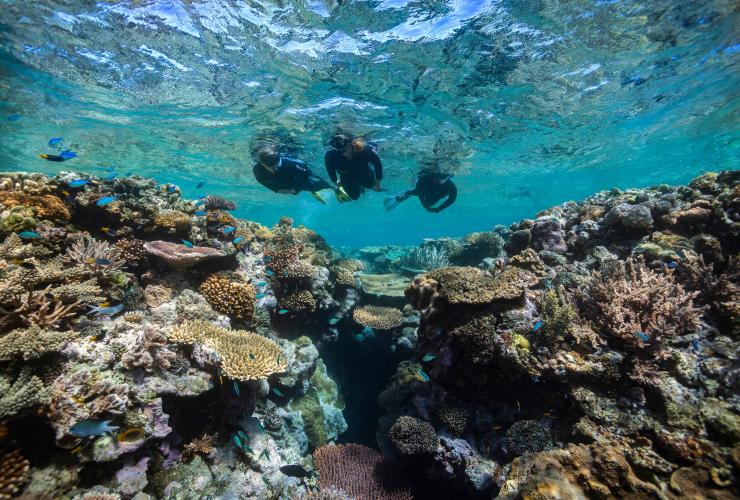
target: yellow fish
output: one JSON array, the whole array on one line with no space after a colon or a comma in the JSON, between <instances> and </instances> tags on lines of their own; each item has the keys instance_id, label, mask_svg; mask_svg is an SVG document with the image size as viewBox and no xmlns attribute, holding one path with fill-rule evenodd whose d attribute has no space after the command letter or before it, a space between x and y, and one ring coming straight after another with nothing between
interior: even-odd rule
<instances>
[{"instance_id":1,"label":"yellow fish","mask_svg":"<svg viewBox=\"0 0 740 500\"><path fill-rule=\"evenodd\" d=\"M132 428L118 434L116 437L118 442L134 442L145 438L145 433L143 429L139 428Z\"/></svg>"}]
</instances>

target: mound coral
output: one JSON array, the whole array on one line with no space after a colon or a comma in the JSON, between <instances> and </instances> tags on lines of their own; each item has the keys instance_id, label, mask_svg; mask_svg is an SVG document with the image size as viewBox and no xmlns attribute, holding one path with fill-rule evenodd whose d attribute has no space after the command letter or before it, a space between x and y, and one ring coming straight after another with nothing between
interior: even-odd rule
<instances>
[{"instance_id":1,"label":"mound coral","mask_svg":"<svg viewBox=\"0 0 740 500\"><path fill-rule=\"evenodd\" d=\"M335 268L335 277L334 281L336 285L346 287L351 287L355 286L355 280L352 271L339 267Z\"/></svg>"},{"instance_id":2,"label":"mound coral","mask_svg":"<svg viewBox=\"0 0 740 500\"><path fill-rule=\"evenodd\" d=\"M537 275L541 276L545 274L545 266L535 251L530 248L528 248L510 258L508 263L513 266L528 270Z\"/></svg>"},{"instance_id":3,"label":"mound coral","mask_svg":"<svg viewBox=\"0 0 740 500\"><path fill-rule=\"evenodd\" d=\"M298 241L293 237L290 225L282 224L278 224L273 230L273 237L265 246L264 252L265 256L269 261L269 266L277 279L304 279L312 277L315 272L314 266L310 262L307 255L304 254L305 249L304 244Z\"/></svg>"},{"instance_id":4,"label":"mound coral","mask_svg":"<svg viewBox=\"0 0 740 500\"><path fill-rule=\"evenodd\" d=\"M152 373L161 369L165 370L170 368L176 356L175 353L166 348L167 338L158 328L152 325L146 325L140 333L132 350L124 354L121 359L121 364L128 369L139 367L143 368L147 372Z\"/></svg>"},{"instance_id":5,"label":"mound coral","mask_svg":"<svg viewBox=\"0 0 740 500\"><path fill-rule=\"evenodd\" d=\"M15 450L0 456L0 499L4 500L12 498L24 483L30 467L30 462L21 454L19 450Z\"/></svg>"},{"instance_id":6,"label":"mound coral","mask_svg":"<svg viewBox=\"0 0 740 500\"><path fill-rule=\"evenodd\" d=\"M470 412L467 408L450 406L444 406L439 409L435 415L438 420L455 436L461 436L464 432L467 426L470 416Z\"/></svg>"},{"instance_id":7,"label":"mound coral","mask_svg":"<svg viewBox=\"0 0 740 500\"><path fill-rule=\"evenodd\" d=\"M640 260L631 260L626 263L623 271L619 266L607 273L595 272L592 282L585 292L580 292L578 296L579 302L588 318L592 320L598 329L629 348L639 348L658 343L665 339L691 332L698 327L702 310L693 306L693 300L699 292L688 292L674 279L673 272L667 269L657 273L650 269Z\"/></svg>"},{"instance_id":8,"label":"mound coral","mask_svg":"<svg viewBox=\"0 0 740 500\"><path fill-rule=\"evenodd\" d=\"M187 232L191 224L191 219L189 215L182 212L171 210L166 210L158 213L158 214L154 220L154 225L164 228L174 230L178 232Z\"/></svg>"},{"instance_id":9,"label":"mound coral","mask_svg":"<svg viewBox=\"0 0 740 500\"><path fill-rule=\"evenodd\" d=\"M208 277L201 285L199 289L200 293L204 296L213 309L236 319L248 320L252 318L254 314L256 290L250 284L234 279L232 279L224 275L215 274Z\"/></svg>"},{"instance_id":10,"label":"mound coral","mask_svg":"<svg viewBox=\"0 0 740 500\"><path fill-rule=\"evenodd\" d=\"M180 244L158 240L146 242L143 246L148 253L162 259L171 267L175 269L183 269L191 267L203 261L216 257L223 257L227 254L221 250L213 248L196 246L190 247Z\"/></svg>"},{"instance_id":11,"label":"mound coral","mask_svg":"<svg viewBox=\"0 0 740 500\"><path fill-rule=\"evenodd\" d=\"M343 492L357 500L412 500L412 495L404 483L401 473L383 460L383 456L377 450L358 444L347 444L345 445L330 445L319 448L314 452L314 463L319 474L318 483L322 490L333 488Z\"/></svg>"},{"instance_id":12,"label":"mound coral","mask_svg":"<svg viewBox=\"0 0 740 500\"><path fill-rule=\"evenodd\" d=\"M284 352L277 343L265 337L249 332L238 330L228 330L200 320L189 320L171 330L167 337L172 341L189 344L201 344L211 348L218 352L221 358L221 367L225 375L233 379L244 381L267 378L270 374L286 372L288 365L288 360Z\"/></svg>"},{"instance_id":13,"label":"mound coral","mask_svg":"<svg viewBox=\"0 0 740 500\"><path fill-rule=\"evenodd\" d=\"M363 261L356 259L340 259L335 262L336 266L340 268L345 269L351 272L363 271L365 269L365 265Z\"/></svg>"},{"instance_id":14,"label":"mound coral","mask_svg":"<svg viewBox=\"0 0 740 500\"><path fill-rule=\"evenodd\" d=\"M531 420L522 420L513 424L506 432L506 450L510 457L514 458L528 453L532 453L546 450L552 447L552 442L549 432L542 425L535 421Z\"/></svg>"},{"instance_id":15,"label":"mound coral","mask_svg":"<svg viewBox=\"0 0 740 500\"><path fill-rule=\"evenodd\" d=\"M437 449L439 445L439 439L434 428L430 423L408 416L400 416L391 427L389 431L389 437L395 449L402 455L408 457L433 454Z\"/></svg>"},{"instance_id":16,"label":"mound coral","mask_svg":"<svg viewBox=\"0 0 740 500\"><path fill-rule=\"evenodd\" d=\"M564 290L561 286L558 290L550 289L545 292L540 305L540 313L542 317L541 332L542 336L552 341L563 341L566 336L572 335L574 327L573 324L576 316L575 311L568 300Z\"/></svg>"},{"instance_id":17,"label":"mound coral","mask_svg":"<svg viewBox=\"0 0 740 500\"><path fill-rule=\"evenodd\" d=\"M281 306L293 312L313 312L316 307L316 300L310 291L306 290L300 290L290 293L281 299L280 302Z\"/></svg>"},{"instance_id":18,"label":"mound coral","mask_svg":"<svg viewBox=\"0 0 740 500\"><path fill-rule=\"evenodd\" d=\"M33 195L17 191L12 191L6 192L0 191L0 204L8 208L19 206L29 207L33 209L35 217L40 219L57 220L68 220L71 216L70 212L61 199L56 196L48 194L37 195Z\"/></svg>"},{"instance_id":19,"label":"mound coral","mask_svg":"<svg viewBox=\"0 0 740 500\"><path fill-rule=\"evenodd\" d=\"M400 310L390 307L369 305L357 308L353 312L353 319L358 323L363 326L369 327L380 330L389 330L400 326L403 322L403 316Z\"/></svg>"}]
</instances>

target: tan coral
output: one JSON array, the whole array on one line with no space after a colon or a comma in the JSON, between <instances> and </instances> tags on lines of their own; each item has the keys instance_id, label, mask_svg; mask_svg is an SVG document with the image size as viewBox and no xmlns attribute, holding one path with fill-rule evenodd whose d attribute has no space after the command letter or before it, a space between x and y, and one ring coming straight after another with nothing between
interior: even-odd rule
<instances>
[{"instance_id":1,"label":"tan coral","mask_svg":"<svg viewBox=\"0 0 740 500\"><path fill-rule=\"evenodd\" d=\"M30 462L21 454L19 450L15 450L5 454L0 457L0 500L9 500L14 496L25 482L30 466Z\"/></svg>"},{"instance_id":2,"label":"tan coral","mask_svg":"<svg viewBox=\"0 0 740 500\"><path fill-rule=\"evenodd\" d=\"M508 264L530 271L539 276L545 276L545 266L535 251L530 248L528 248L510 258Z\"/></svg>"},{"instance_id":3,"label":"tan coral","mask_svg":"<svg viewBox=\"0 0 740 500\"><path fill-rule=\"evenodd\" d=\"M355 281L353 273L349 270L341 267L337 267L335 271L336 276L334 281L337 285L345 287L355 287Z\"/></svg>"},{"instance_id":4,"label":"tan coral","mask_svg":"<svg viewBox=\"0 0 740 500\"><path fill-rule=\"evenodd\" d=\"M189 344L203 343L208 339L216 338L228 332L229 331L209 322L200 320L187 320L182 323L172 328L167 335L168 339L174 342Z\"/></svg>"},{"instance_id":5,"label":"tan coral","mask_svg":"<svg viewBox=\"0 0 740 500\"><path fill-rule=\"evenodd\" d=\"M282 307L292 312L313 312L316 307L316 301L310 291L306 290L299 290L288 295L280 300L280 303Z\"/></svg>"},{"instance_id":6,"label":"tan coral","mask_svg":"<svg viewBox=\"0 0 740 500\"><path fill-rule=\"evenodd\" d=\"M71 331L60 332L47 330L35 326L30 328L14 330L0 337L0 361L7 361L17 359L26 361L39 358L47 353L61 350L66 344L78 336L77 332Z\"/></svg>"},{"instance_id":7,"label":"tan coral","mask_svg":"<svg viewBox=\"0 0 740 500\"><path fill-rule=\"evenodd\" d=\"M171 210L166 210L159 212L154 221L155 225L163 228L172 229L179 232L186 232L190 227L191 223L191 219L189 215L182 212Z\"/></svg>"},{"instance_id":8,"label":"tan coral","mask_svg":"<svg viewBox=\"0 0 740 500\"><path fill-rule=\"evenodd\" d=\"M197 455L211 456L217 451L216 444L216 437L213 435L203 434L202 436L195 438L184 446L183 449L182 456L185 461L190 461Z\"/></svg>"},{"instance_id":9,"label":"tan coral","mask_svg":"<svg viewBox=\"0 0 740 500\"><path fill-rule=\"evenodd\" d=\"M71 215L68 209L62 200L56 196L50 194L32 195L18 191L10 191L8 192L0 191L0 204L8 208L19 206L25 206L33 208L36 217L41 219L56 220L69 220Z\"/></svg>"},{"instance_id":10,"label":"tan coral","mask_svg":"<svg viewBox=\"0 0 740 500\"><path fill-rule=\"evenodd\" d=\"M227 277L223 275L216 274L208 277L201 285L199 291L206 299L211 306L217 311L236 319L242 319L247 320L252 318L254 314L255 300L256 291L250 284Z\"/></svg>"},{"instance_id":11,"label":"tan coral","mask_svg":"<svg viewBox=\"0 0 740 500\"><path fill-rule=\"evenodd\" d=\"M286 372L288 365L288 361L284 352L277 343L265 337L253 333L236 330L228 333L208 344L218 351L221 357L221 368L226 376L232 379L244 381L264 379L273 374Z\"/></svg>"},{"instance_id":12,"label":"tan coral","mask_svg":"<svg viewBox=\"0 0 740 500\"><path fill-rule=\"evenodd\" d=\"M369 327L380 330L389 330L400 326L403 322L402 312L395 308L370 305L357 308L353 311L353 319L358 323L363 326Z\"/></svg>"}]
</instances>

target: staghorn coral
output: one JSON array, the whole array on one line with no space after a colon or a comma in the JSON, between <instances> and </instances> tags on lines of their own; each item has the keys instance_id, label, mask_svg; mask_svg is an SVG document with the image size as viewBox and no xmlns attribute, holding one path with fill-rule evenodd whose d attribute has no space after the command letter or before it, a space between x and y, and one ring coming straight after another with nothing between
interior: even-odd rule
<instances>
[{"instance_id":1,"label":"staghorn coral","mask_svg":"<svg viewBox=\"0 0 740 500\"><path fill-rule=\"evenodd\" d=\"M0 422L6 421L16 416L26 409L45 402L47 397L47 394L41 379L34 375L32 369L26 366L15 377L11 374L7 373L0 373Z\"/></svg>"},{"instance_id":2,"label":"staghorn coral","mask_svg":"<svg viewBox=\"0 0 740 500\"><path fill-rule=\"evenodd\" d=\"M201 437L195 438L183 447L182 456L185 461L190 461L197 455L212 456L217 451L216 444L216 436L207 434L203 434Z\"/></svg>"},{"instance_id":3,"label":"staghorn coral","mask_svg":"<svg viewBox=\"0 0 740 500\"><path fill-rule=\"evenodd\" d=\"M208 211L217 210L235 210L236 206L233 202L225 198L218 196L212 195L203 198L203 205L204 209Z\"/></svg>"},{"instance_id":4,"label":"staghorn coral","mask_svg":"<svg viewBox=\"0 0 740 500\"><path fill-rule=\"evenodd\" d=\"M77 337L79 333L72 331L61 332L46 330L36 326L24 329L16 329L0 337L0 361L8 361L18 359L26 361L39 358L47 353L61 350L66 344Z\"/></svg>"},{"instance_id":5,"label":"staghorn coral","mask_svg":"<svg viewBox=\"0 0 740 500\"><path fill-rule=\"evenodd\" d=\"M740 281L740 258L730 258L727 263L723 272L718 275L714 269L714 264L706 264L702 256L692 251L685 251L683 260L678 267L680 281L685 285L688 290L699 292L698 298L709 305L721 324L726 325L730 333L737 337L740 333Z\"/></svg>"},{"instance_id":6,"label":"staghorn coral","mask_svg":"<svg viewBox=\"0 0 740 500\"><path fill-rule=\"evenodd\" d=\"M691 332L698 327L702 310L693 306L693 300L699 292L688 292L674 278L672 271L666 269L661 272L655 272L645 266L643 260L631 260L626 263L624 271L617 267L609 273L594 272L591 284L578 294L579 305L598 329L629 348L641 348L653 344L659 344L665 339Z\"/></svg>"},{"instance_id":7,"label":"staghorn coral","mask_svg":"<svg viewBox=\"0 0 740 500\"><path fill-rule=\"evenodd\" d=\"M164 228L174 230L177 232L186 232L190 229L191 223L191 219L189 215L175 210L165 210L160 212L159 212L154 220L154 225Z\"/></svg>"},{"instance_id":8,"label":"staghorn coral","mask_svg":"<svg viewBox=\"0 0 740 500\"><path fill-rule=\"evenodd\" d=\"M146 249L144 247L144 240L133 239L119 239L115 244L119 251L122 259L127 263L137 265L146 259L147 253Z\"/></svg>"},{"instance_id":9,"label":"staghorn coral","mask_svg":"<svg viewBox=\"0 0 740 500\"><path fill-rule=\"evenodd\" d=\"M32 208L36 218L61 221L70 219L71 215L68 209L62 200L56 196L49 194L33 195L18 191L0 191L0 205L10 208L18 206L23 206Z\"/></svg>"},{"instance_id":10,"label":"staghorn coral","mask_svg":"<svg viewBox=\"0 0 740 500\"><path fill-rule=\"evenodd\" d=\"M412 500L412 495L404 483L402 474L388 463L383 460L383 456L377 451L365 446L356 444L322 446L314 452L314 462L318 475L318 484L322 490L332 488L343 492L357 500Z\"/></svg>"},{"instance_id":11,"label":"staghorn coral","mask_svg":"<svg viewBox=\"0 0 740 500\"><path fill-rule=\"evenodd\" d=\"M354 309L353 314L353 319L362 326L371 327L380 330L389 330L398 327L403 323L403 316L401 311L395 308L369 305Z\"/></svg>"},{"instance_id":12,"label":"staghorn coral","mask_svg":"<svg viewBox=\"0 0 740 500\"><path fill-rule=\"evenodd\" d=\"M184 245L160 240L146 242L143 246L148 253L162 259L171 267L175 269L183 269L191 267L203 261L213 258L227 256L224 251L213 248L196 246L192 247L188 247Z\"/></svg>"},{"instance_id":13,"label":"staghorn coral","mask_svg":"<svg viewBox=\"0 0 740 500\"><path fill-rule=\"evenodd\" d=\"M450 263L447 251L440 247L427 245L422 247L414 247L402 255L399 262L401 266L416 270L433 270L448 267Z\"/></svg>"},{"instance_id":14,"label":"staghorn coral","mask_svg":"<svg viewBox=\"0 0 740 500\"><path fill-rule=\"evenodd\" d=\"M409 457L424 455L430 455L437 451L439 444L439 439L434 428L430 423L408 416L400 416L391 427L388 434L391 442L394 447L402 456Z\"/></svg>"},{"instance_id":15,"label":"staghorn coral","mask_svg":"<svg viewBox=\"0 0 740 500\"><path fill-rule=\"evenodd\" d=\"M59 328L65 320L75 315L82 302L78 301L70 303L65 303L58 299L54 298L49 298L53 286L49 285L45 289L37 291L31 291L20 297L18 306L12 310L11 314L17 317L25 324L29 326L36 326L44 328Z\"/></svg>"},{"instance_id":16,"label":"staghorn coral","mask_svg":"<svg viewBox=\"0 0 740 500\"><path fill-rule=\"evenodd\" d=\"M236 319L249 320L253 317L255 305L255 289L250 284L222 275L216 274L208 277L201 285L199 289L200 293L204 296L213 309Z\"/></svg>"},{"instance_id":17,"label":"staghorn coral","mask_svg":"<svg viewBox=\"0 0 740 500\"><path fill-rule=\"evenodd\" d=\"M281 299L280 302L281 306L293 312L313 312L316 307L316 301L310 291L306 290L298 290L298 291L290 293Z\"/></svg>"},{"instance_id":18,"label":"staghorn coral","mask_svg":"<svg viewBox=\"0 0 740 500\"><path fill-rule=\"evenodd\" d=\"M230 378L243 381L263 379L274 373L282 373L288 369L288 360L284 352L277 343L265 337L249 332L238 330L228 330L200 320L189 320L174 328L169 333L168 338L172 341L189 344L201 344L217 351L221 359L221 368L226 376Z\"/></svg>"},{"instance_id":19,"label":"staghorn coral","mask_svg":"<svg viewBox=\"0 0 740 500\"><path fill-rule=\"evenodd\" d=\"M136 342L131 351L124 354L121 359L121 363L126 369L143 368L147 373L152 373L160 369L165 370L169 369L175 357L175 353L166 348L167 341L167 337L159 331L159 329L153 325L145 325L142 331L137 338Z\"/></svg>"},{"instance_id":20,"label":"staghorn coral","mask_svg":"<svg viewBox=\"0 0 740 500\"><path fill-rule=\"evenodd\" d=\"M118 248L104 241L97 240L86 235L84 238L78 240L68 248L64 260L66 263L78 264L93 272L97 275L101 275L117 271L123 268L126 263L123 259Z\"/></svg>"},{"instance_id":21,"label":"staghorn coral","mask_svg":"<svg viewBox=\"0 0 740 500\"><path fill-rule=\"evenodd\" d=\"M11 499L24 483L31 464L20 452L20 450L15 450L0 456L0 500L7 500Z\"/></svg>"}]
</instances>

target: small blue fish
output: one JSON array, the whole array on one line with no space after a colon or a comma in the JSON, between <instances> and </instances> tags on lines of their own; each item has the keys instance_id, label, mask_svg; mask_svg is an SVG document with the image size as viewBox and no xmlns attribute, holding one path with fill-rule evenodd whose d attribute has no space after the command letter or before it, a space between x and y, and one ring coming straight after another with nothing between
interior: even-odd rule
<instances>
[{"instance_id":1,"label":"small blue fish","mask_svg":"<svg viewBox=\"0 0 740 500\"><path fill-rule=\"evenodd\" d=\"M86 314L91 314L95 316L101 316L103 315L108 316L112 316L122 311L123 309L123 304L118 304L120 305L104 307L100 306L94 306L88 305L90 311Z\"/></svg>"},{"instance_id":2,"label":"small blue fish","mask_svg":"<svg viewBox=\"0 0 740 500\"><path fill-rule=\"evenodd\" d=\"M435 355L427 354L423 356L422 361L425 362L429 362L435 359L436 359L436 357Z\"/></svg>"},{"instance_id":3,"label":"small blue fish","mask_svg":"<svg viewBox=\"0 0 740 500\"><path fill-rule=\"evenodd\" d=\"M26 239L34 239L41 238L40 234L34 231L23 231L16 234L21 238Z\"/></svg>"},{"instance_id":4,"label":"small blue fish","mask_svg":"<svg viewBox=\"0 0 740 500\"><path fill-rule=\"evenodd\" d=\"M225 234L229 234L235 230L236 228L232 226L225 226L227 227L223 228L223 233Z\"/></svg>"},{"instance_id":5,"label":"small blue fish","mask_svg":"<svg viewBox=\"0 0 740 500\"><path fill-rule=\"evenodd\" d=\"M102 421L94 419L84 419L74 424L69 430L70 434L80 437L91 437L113 432L120 428L117 426L113 426L109 425L111 421L110 420Z\"/></svg>"},{"instance_id":6,"label":"small blue fish","mask_svg":"<svg viewBox=\"0 0 740 500\"><path fill-rule=\"evenodd\" d=\"M239 384L235 379L233 382L234 391L238 398L240 395L240 391Z\"/></svg>"},{"instance_id":7,"label":"small blue fish","mask_svg":"<svg viewBox=\"0 0 740 500\"><path fill-rule=\"evenodd\" d=\"M235 245L239 244L245 238L241 237L237 237L231 242Z\"/></svg>"},{"instance_id":8,"label":"small blue fish","mask_svg":"<svg viewBox=\"0 0 740 500\"><path fill-rule=\"evenodd\" d=\"M200 200L202 200L208 196L207 194L202 194L197 197Z\"/></svg>"},{"instance_id":9,"label":"small blue fish","mask_svg":"<svg viewBox=\"0 0 740 500\"><path fill-rule=\"evenodd\" d=\"M354 337L356 342L360 343L364 342L365 338L365 337L363 334L359 333L360 334L355 334Z\"/></svg>"},{"instance_id":10,"label":"small blue fish","mask_svg":"<svg viewBox=\"0 0 740 500\"><path fill-rule=\"evenodd\" d=\"M107 259L99 258L97 259L95 259L95 264L102 266L106 266L111 264L111 261Z\"/></svg>"},{"instance_id":11,"label":"small blue fish","mask_svg":"<svg viewBox=\"0 0 740 500\"><path fill-rule=\"evenodd\" d=\"M236 446L241 449L243 446L243 445L240 439L237 435L233 435L233 440Z\"/></svg>"},{"instance_id":12,"label":"small blue fish","mask_svg":"<svg viewBox=\"0 0 740 500\"><path fill-rule=\"evenodd\" d=\"M172 193L173 193L177 190L177 186L175 185L171 185L167 187L167 192L171 194Z\"/></svg>"},{"instance_id":13,"label":"small blue fish","mask_svg":"<svg viewBox=\"0 0 740 500\"><path fill-rule=\"evenodd\" d=\"M202 216L206 215L206 212L201 210L202 211L198 211L194 212L194 215L198 216Z\"/></svg>"},{"instance_id":14,"label":"small blue fish","mask_svg":"<svg viewBox=\"0 0 740 500\"><path fill-rule=\"evenodd\" d=\"M280 309L278 312L278 314L283 315L288 313L290 311L286 309Z\"/></svg>"},{"instance_id":15,"label":"small blue fish","mask_svg":"<svg viewBox=\"0 0 740 500\"><path fill-rule=\"evenodd\" d=\"M49 139L48 144L50 146L55 146L62 142L64 138L60 137L51 137L53 138Z\"/></svg>"},{"instance_id":16,"label":"small blue fish","mask_svg":"<svg viewBox=\"0 0 740 500\"><path fill-rule=\"evenodd\" d=\"M363 329L362 333L366 336L370 337L374 336L374 331L372 327L368 326L367 326Z\"/></svg>"},{"instance_id":17,"label":"small blue fish","mask_svg":"<svg viewBox=\"0 0 740 500\"><path fill-rule=\"evenodd\" d=\"M329 322L330 325L334 325L340 321L340 318L334 317L330 319Z\"/></svg>"},{"instance_id":18,"label":"small blue fish","mask_svg":"<svg viewBox=\"0 0 740 500\"><path fill-rule=\"evenodd\" d=\"M268 449L266 448L264 448L260 454L259 456L260 458L264 458L268 460L270 459L270 454Z\"/></svg>"},{"instance_id":19,"label":"small blue fish","mask_svg":"<svg viewBox=\"0 0 740 500\"><path fill-rule=\"evenodd\" d=\"M66 160L71 159L77 157L76 153L70 150L62 150L59 155L61 157L65 159Z\"/></svg>"},{"instance_id":20,"label":"small blue fish","mask_svg":"<svg viewBox=\"0 0 740 500\"><path fill-rule=\"evenodd\" d=\"M677 262L673 261L671 261L667 263L666 266L671 269L675 269L677 266L678 265Z\"/></svg>"},{"instance_id":21,"label":"small blue fish","mask_svg":"<svg viewBox=\"0 0 740 500\"><path fill-rule=\"evenodd\" d=\"M104 177L105 180L112 180L116 178L116 173L111 173Z\"/></svg>"},{"instance_id":22,"label":"small blue fish","mask_svg":"<svg viewBox=\"0 0 740 500\"><path fill-rule=\"evenodd\" d=\"M243 443L248 444L250 441L249 437L242 431L240 429L237 433L237 434L241 439Z\"/></svg>"},{"instance_id":23,"label":"small blue fish","mask_svg":"<svg viewBox=\"0 0 740 500\"><path fill-rule=\"evenodd\" d=\"M108 196L99 199L96 201L96 205L99 206L103 206L107 205L116 200L117 200L117 196Z\"/></svg>"},{"instance_id":24,"label":"small blue fish","mask_svg":"<svg viewBox=\"0 0 740 500\"><path fill-rule=\"evenodd\" d=\"M207 181L206 180L202 180L204 181L201 181L196 184L196 188L201 188L205 185Z\"/></svg>"},{"instance_id":25,"label":"small blue fish","mask_svg":"<svg viewBox=\"0 0 740 500\"><path fill-rule=\"evenodd\" d=\"M539 330L541 327L543 323L542 320L538 320L534 325L532 329L532 331L533 333Z\"/></svg>"},{"instance_id":26,"label":"small blue fish","mask_svg":"<svg viewBox=\"0 0 740 500\"><path fill-rule=\"evenodd\" d=\"M23 116L19 114L12 114L7 117L8 121L14 122L18 120Z\"/></svg>"},{"instance_id":27,"label":"small blue fish","mask_svg":"<svg viewBox=\"0 0 740 500\"><path fill-rule=\"evenodd\" d=\"M272 270L268 269L266 269L265 272L266 275L270 276L274 275L274 272Z\"/></svg>"},{"instance_id":28,"label":"small blue fish","mask_svg":"<svg viewBox=\"0 0 740 500\"><path fill-rule=\"evenodd\" d=\"M200 206L201 205L206 202L204 200L200 200L198 201L193 205L196 207Z\"/></svg>"},{"instance_id":29,"label":"small blue fish","mask_svg":"<svg viewBox=\"0 0 740 500\"><path fill-rule=\"evenodd\" d=\"M257 283L257 286L262 287L263 287L267 285L267 283L263 281Z\"/></svg>"},{"instance_id":30,"label":"small blue fish","mask_svg":"<svg viewBox=\"0 0 740 500\"><path fill-rule=\"evenodd\" d=\"M263 259L264 262L270 262L272 260L272 256L268 256L270 255L266 256Z\"/></svg>"},{"instance_id":31,"label":"small blue fish","mask_svg":"<svg viewBox=\"0 0 740 500\"><path fill-rule=\"evenodd\" d=\"M272 388L272 392L276 395L280 397L285 397L285 396L280 390L276 388Z\"/></svg>"},{"instance_id":32,"label":"small blue fish","mask_svg":"<svg viewBox=\"0 0 740 500\"><path fill-rule=\"evenodd\" d=\"M700 351L700 345L698 339L694 339L691 341L691 345L694 350L698 352Z\"/></svg>"},{"instance_id":33,"label":"small blue fish","mask_svg":"<svg viewBox=\"0 0 740 500\"><path fill-rule=\"evenodd\" d=\"M185 239L181 239L182 242L185 246L189 248L193 248L194 245L193 244L191 241Z\"/></svg>"},{"instance_id":34,"label":"small blue fish","mask_svg":"<svg viewBox=\"0 0 740 500\"><path fill-rule=\"evenodd\" d=\"M72 188L76 188L81 187L89 183L89 180L83 179L78 179L71 181L68 185Z\"/></svg>"},{"instance_id":35,"label":"small blue fish","mask_svg":"<svg viewBox=\"0 0 740 500\"><path fill-rule=\"evenodd\" d=\"M113 172L116 168L115 166L111 166L104 169L108 172Z\"/></svg>"},{"instance_id":36,"label":"small blue fish","mask_svg":"<svg viewBox=\"0 0 740 500\"><path fill-rule=\"evenodd\" d=\"M257 293L255 297L258 299L264 298L267 295L264 293Z\"/></svg>"},{"instance_id":37,"label":"small blue fish","mask_svg":"<svg viewBox=\"0 0 740 500\"><path fill-rule=\"evenodd\" d=\"M648 342L649 341L649 337L646 333L639 331L640 332L636 332L635 335L644 342Z\"/></svg>"},{"instance_id":38,"label":"small blue fish","mask_svg":"<svg viewBox=\"0 0 740 500\"><path fill-rule=\"evenodd\" d=\"M129 171L125 173L125 176L128 177L133 175L133 171Z\"/></svg>"},{"instance_id":39,"label":"small blue fish","mask_svg":"<svg viewBox=\"0 0 740 500\"><path fill-rule=\"evenodd\" d=\"M430 379L428 375L422 370L418 370L417 374L418 374L421 379L425 382L428 382Z\"/></svg>"}]
</instances>

